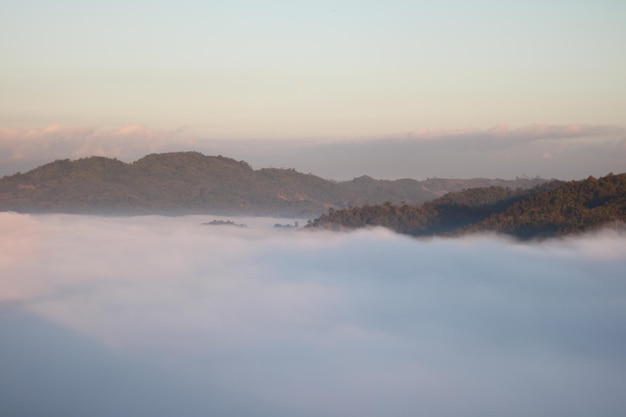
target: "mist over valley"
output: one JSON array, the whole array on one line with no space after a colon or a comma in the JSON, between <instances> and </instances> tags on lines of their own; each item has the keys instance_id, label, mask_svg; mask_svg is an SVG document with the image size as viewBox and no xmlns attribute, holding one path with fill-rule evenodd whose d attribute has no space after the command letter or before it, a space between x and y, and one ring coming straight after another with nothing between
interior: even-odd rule
<instances>
[{"instance_id":1,"label":"mist over valley","mask_svg":"<svg viewBox=\"0 0 626 417\"><path fill-rule=\"evenodd\" d=\"M622 232L611 230L539 243L517 243L498 236L473 235L455 239L414 239L379 228L343 233L273 228L275 224L292 224L294 219L226 217L222 219L248 227L202 226L211 216L164 217L160 216L107 217L71 215L34 215L0 212L0 302L0 367L0 414L55 416L86 414L97 416L153 416L225 414L235 416L377 416L389 413L397 416L432 415L556 416L621 415L626 406L621 390L626 361L626 280L626 238Z\"/></svg>"}]
</instances>

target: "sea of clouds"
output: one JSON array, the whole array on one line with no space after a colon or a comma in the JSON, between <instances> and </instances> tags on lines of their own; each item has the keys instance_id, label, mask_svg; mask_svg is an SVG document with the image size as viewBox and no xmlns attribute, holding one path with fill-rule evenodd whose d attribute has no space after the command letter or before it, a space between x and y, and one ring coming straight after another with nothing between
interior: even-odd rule
<instances>
[{"instance_id":1,"label":"sea of clouds","mask_svg":"<svg viewBox=\"0 0 626 417\"><path fill-rule=\"evenodd\" d=\"M280 219L233 219L249 227L201 226L212 217L110 217L0 213L0 415L138 417L173 416L311 417L380 416L622 416L626 410L626 398L623 394L626 354L626 235L610 231L581 237L537 243L518 243L494 236L417 240L379 229L342 233L298 231L272 228Z\"/></svg>"}]
</instances>

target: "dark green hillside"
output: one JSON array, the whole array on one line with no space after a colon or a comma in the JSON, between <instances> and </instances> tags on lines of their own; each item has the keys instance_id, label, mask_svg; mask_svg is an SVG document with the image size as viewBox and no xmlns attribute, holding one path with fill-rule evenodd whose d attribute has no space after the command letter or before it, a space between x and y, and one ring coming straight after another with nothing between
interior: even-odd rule
<instances>
[{"instance_id":1,"label":"dark green hillside","mask_svg":"<svg viewBox=\"0 0 626 417\"><path fill-rule=\"evenodd\" d=\"M333 210L309 223L308 227L318 227L331 229L382 226L401 233L417 236L448 235L471 232L499 232L525 239L529 238L558 236L595 229L611 223L626 221L626 174L610 175L599 179L591 178L581 181L545 183L529 190L497 187L477 188L450 194L419 206L386 204L339 210Z\"/></svg>"},{"instance_id":2,"label":"dark green hillside","mask_svg":"<svg viewBox=\"0 0 626 417\"><path fill-rule=\"evenodd\" d=\"M513 189L493 186L481 188L475 188L449 194L421 205L411 205L407 204L397 205L388 202L382 205L370 205L340 210L330 210L329 213L311 222L309 227L321 227L333 229L342 228L354 228L378 226L386 227L401 233L418 236L447 233L452 233L463 226L483 220L495 212L502 211L514 202L538 190ZM552 182L550 186L555 186L556 182Z\"/></svg>"},{"instance_id":3,"label":"dark green hillside","mask_svg":"<svg viewBox=\"0 0 626 417\"><path fill-rule=\"evenodd\" d=\"M599 179L591 177L585 180L564 183L555 190L536 194L515 203L500 213L495 213L479 223L467 227L467 231L475 231L486 230L510 234L523 238L527 238L547 236L558 236L591 230L613 222L626 222L626 174L615 175L610 174Z\"/></svg>"}]
</instances>

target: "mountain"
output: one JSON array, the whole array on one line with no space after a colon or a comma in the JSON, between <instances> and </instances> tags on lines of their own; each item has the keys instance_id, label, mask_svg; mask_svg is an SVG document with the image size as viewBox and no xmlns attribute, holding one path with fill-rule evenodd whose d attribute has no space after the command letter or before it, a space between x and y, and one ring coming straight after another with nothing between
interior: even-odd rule
<instances>
[{"instance_id":1,"label":"mountain","mask_svg":"<svg viewBox=\"0 0 626 417\"><path fill-rule=\"evenodd\" d=\"M488 179L429 179L425 181L402 179L394 181L378 180L365 176L342 182L323 179L312 174L304 174L291 169L266 168L254 170L248 163L221 156L207 156L197 152L177 152L148 155L132 163L125 163L116 159L95 156L76 160L58 160L26 172L0 178L0 211L37 212L90 213L123 215L130 214L189 214L193 213L267 215L302 217L317 216L332 208L336 209L383 202L417 204L439 197L447 192L470 187L495 185L516 188L529 188L546 181L541 179L496 180Z\"/></svg>"},{"instance_id":2,"label":"mountain","mask_svg":"<svg viewBox=\"0 0 626 417\"><path fill-rule=\"evenodd\" d=\"M417 236L454 235L473 232L494 232L507 234L522 239L526 239L559 236L596 229L609 224L626 222L626 174L615 175L611 174L598 179L590 177L585 180L565 182L557 181L547 182L530 189L513 189L493 186L473 189L452 193L418 206L386 204L339 210L330 209L328 213L308 223L307 227L332 229L382 226L404 234Z\"/></svg>"}]
</instances>

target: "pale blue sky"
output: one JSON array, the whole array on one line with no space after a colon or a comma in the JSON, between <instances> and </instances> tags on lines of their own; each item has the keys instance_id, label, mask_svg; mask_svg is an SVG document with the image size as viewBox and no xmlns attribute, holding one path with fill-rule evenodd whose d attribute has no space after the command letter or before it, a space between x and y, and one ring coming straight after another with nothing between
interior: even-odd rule
<instances>
[{"instance_id":1,"label":"pale blue sky","mask_svg":"<svg viewBox=\"0 0 626 417\"><path fill-rule=\"evenodd\" d=\"M0 125L22 128L44 127L51 124L113 128L135 123L157 129L187 128L190 132L210 138L325 138L368 137L409 132L421 128L487 128L502 124L519 127L534 123L563 124L610 124L623 126L626 103L626 55L624 51L626 2L620 1L438 1L308 1L106 1L0 1Z\"/></svg>"}]
</instances>

